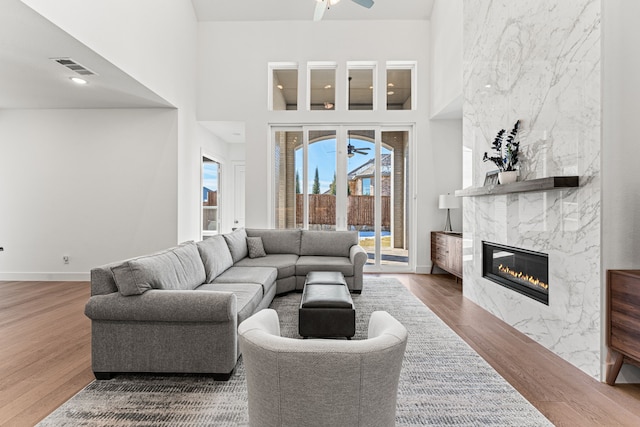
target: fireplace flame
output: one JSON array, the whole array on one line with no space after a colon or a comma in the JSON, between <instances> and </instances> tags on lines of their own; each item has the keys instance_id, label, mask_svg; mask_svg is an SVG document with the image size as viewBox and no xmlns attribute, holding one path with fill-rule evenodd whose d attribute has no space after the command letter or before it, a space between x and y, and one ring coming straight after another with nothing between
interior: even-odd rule
<instances>
[{"instance_id":1,"label":"fireplace flame","mask_svg":"<svg viewBox=\"0 0 640 427\"><path fill-rule=\"evenodd\" d=\"M524 273L511 270L508 266L504 266L501 264L497 267L500 272L508 274L517 279L523 281L527 282L532 285L538 287L548 290L549 285L532 276L530 276Z\"/></svg>"}]
</instances>

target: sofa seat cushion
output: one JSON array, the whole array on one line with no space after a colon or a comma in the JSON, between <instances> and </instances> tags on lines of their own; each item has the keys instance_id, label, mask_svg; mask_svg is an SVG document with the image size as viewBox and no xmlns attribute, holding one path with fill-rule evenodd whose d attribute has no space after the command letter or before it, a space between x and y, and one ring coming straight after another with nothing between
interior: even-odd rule
<instances>
[{"instance_id":1,"label":"sofa seat cushion","mask_svg":"<svg viewBox=\"0 0 640 427\"><path fill-rule=\"evenodd\" d=\"M231 267L215 279L213 283L254 283L262 285L263 289L263 296L267 294L272 287L274 287L277 275L277 269L272 267Z\"/></svg>"},{"instance_id":2,"label":"sofa seat cushion","mask_svg":"<svg viewBox=\"0 0 640 427\"><path fill-rule=\"evenodd\" d=\"M354 275L354 267L349 258L343 257L319 256L300 256L296 265L296 276L305 276L312 271L339 271L345 276L350 277Z\"/></svg>"},{"instance_id":3,"label":"sofa seat cushion","mask_svg":"<svg viewBox=\"0 0 640 427\"><path fill-rule=\"evenodd\" d=\"M111 268L117 288L123 296L140 295L150 289L193 290L205 281L205 269L195 242L188 242L159 253L128 260Z\"/></svg>"},{"instance_id":4,"label":"sofa seat cushion","mask_svg":"<svg viewBox=\"0 0 640 427\"><path fill-rule=\"evenodd\" d=\"M207 290L214 291L233 292L236 296L237 302L238 324L245 320L253 314L262 300L262 286L255 283L212 283L210 284L205 284L197 288L197 290Z\"/></svg>"},{"instance_id":5,"label":"sofa seat cushion","mask_svg":"<svg viewBox=\"0 0 640 427\"><path fill-rule=\"evenodd\" d=\"M236 263L234 266L241 267L273 267L277 269L277 279L287 278L296 275L296 263L298 260L298 255L292 254L269 254L265 257L250 259L252 258L245 258Z\"/></svg>"},{"instance_id":6,"label":"sofa seat cushion","mask_svg":"<svg viewBox=\"0 0 640 427\"><path fill-rule=\"evenodd\" d=\"M198 250L205 268L206 276L206 283L212 283L215 278L233 265L233 260L228 246L225 239L222 235L215 235L197 243Z\"/></svg>"}]
</instances>

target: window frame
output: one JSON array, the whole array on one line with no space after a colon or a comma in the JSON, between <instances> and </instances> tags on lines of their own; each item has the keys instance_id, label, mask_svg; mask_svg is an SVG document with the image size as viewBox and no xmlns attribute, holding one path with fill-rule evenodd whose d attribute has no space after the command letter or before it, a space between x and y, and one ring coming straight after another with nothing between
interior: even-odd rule
<instances>
[{"instance_id":1,"label":"window frame","mask_svg":"<svg viewBox=\"0 0 640 427\"><path fill-rule=\"evenodd\" d=\"M268 86L267 107L267 111L300 111L300 104L301 98L300 94L301 80L299 65L297 62L268 62L268 71L267 82ZM274 109L274 72L278 70L297 70L297 87L296 89L297 95L296 110L278 110Z\"/></svg>"},{"instance_id":2,"label":"window frame","mask_svg":"<svg viewBox=\"0 0 640 427\"><path fill-rule=\"evenodd\" d=\"M417 110L417 61L387 61L384 74L384 84L385 104L384 102L385 111L413 111ZM388 83L388 70L410 70L411 74L410 82L411 80L411 106L410 110L388 110L388 97L387 93Z\"/></svg>"},{"instance_id":3,"label":"window frame","mask_svg":"<svg viewBox=\"0 0 640 427\"><path fill-rule=\"evenodd\" d=\"M199 198L198 196L200 217L199 222L199 231L200 239L203 240L207 237L214 236L221 233L222 215L222 181L223 162L214 156L212 156L201 150L200 159L200 179ZM204 213L207 208L214 208L212 207L204 206L203 191L205 187L204 182L205 182L204 171L205 159L218 165L217 178L217 205L215 206L216 214L216 221L217 225L215 230L205 230L203 224L205 216Z\"/></svg>"},{"instance_id":4,"label":"window frame","mask_svg":"<svg viewBox=\"0 0 640 427\"><path fill-rule=\"evenodd\" d=\"M314 61L307 63L306 80L306 111L335 111L339 109L338 96L338 66L337 62L329 61ZM311 88L312 84L311 77L311 73L316 70L334 70L334 81L333 88L334 93L333 97L334 101L334 108L325 110L312 110L311 105Z\"/></svg>"},{"instance_id":5,"label":"window frame","mask_svg":"<svg viewBox=\"0 0 640 427\"><path fill-rule=\"evenodd\" d=\"M345 87L347 87L345 101L345 110L350 111L378 111L378 95L379 91L378 84L378 65L376 61L347 61L346 66L346 78ZM372 74L372 110L352 110L349 108L350 104L349 75L351 70L371 70Z\"/></svg>"}]
</instances>

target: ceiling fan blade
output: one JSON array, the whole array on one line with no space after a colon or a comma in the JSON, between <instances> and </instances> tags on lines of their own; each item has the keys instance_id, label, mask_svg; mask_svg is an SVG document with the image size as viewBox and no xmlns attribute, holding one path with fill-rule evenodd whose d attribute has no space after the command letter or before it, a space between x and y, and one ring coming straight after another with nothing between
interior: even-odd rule
<instances>
[{"instance_id":1,"label":"ceiling fan blade","mask_svg":"<svg viewBox=\"0 0 640 427\"><path fill-rule=\"evenodd\" d=\"M374 1L372 0L351 0L356 3L358 3L357 4L367 8L371 8L374 4Z\"/></svg>"},{"instance_id":2,"label":"ceiling fan blade","mask_svg":"<svg viewBox=\"0 0 640 427\"><path fill-rule=\"evenodd\" d=\"M320 1L316 0L317 1L316 3L313 20L316 21L320 21L322 18L327 8L328 0L322 0Z\"/></svg>"}]
</instances>

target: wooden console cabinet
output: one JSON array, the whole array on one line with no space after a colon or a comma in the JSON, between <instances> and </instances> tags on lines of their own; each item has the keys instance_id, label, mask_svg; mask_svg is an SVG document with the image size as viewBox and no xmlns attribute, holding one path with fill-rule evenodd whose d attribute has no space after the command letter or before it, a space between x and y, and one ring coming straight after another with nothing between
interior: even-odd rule
<instances>
[{"instance_id":1,"label":"wooden console cabinet","mask_svg":"<svg viewBox=\"0 0 640 427\"><path fill-rule=\"evenodd\" d=\"M607 270L607 345L611 351L612 363L607 367L606 383L613 386L624 361L640 366L640 270Z\"/></svg>"},{"instance_id":2,"label":"wooden console cabinet","mask_svg":"<svg viewBox=\"0 0 640 427\"><path fill-rule=\"evenodd\" d=\"M434 267L438 267L444 270L458 278L462 279L463 272L462 251L462 233L447 232L439 231L431 231L431 258L432 264L431 273L433 273Z\"/></svg>"}]
</instances>

